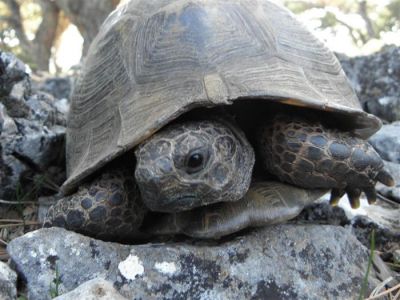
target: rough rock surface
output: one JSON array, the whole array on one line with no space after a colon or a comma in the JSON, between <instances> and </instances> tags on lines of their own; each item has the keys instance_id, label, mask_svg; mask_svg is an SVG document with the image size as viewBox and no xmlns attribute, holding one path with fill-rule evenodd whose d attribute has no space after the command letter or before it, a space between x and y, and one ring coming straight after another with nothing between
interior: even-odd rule
<instances>
[{"instance_id":1,"label":"rough rock surface","mask_svg":"<svg viewBox=\"0 0 400 300\"><path fill-rule=\"evenodd\" d=\"M290 222L298 224L300 223L325 224L341 226L349 225L352 219L348 217L345 212L341 207L337 206L334 207L330 205L328 201L330 194L324 196L322 202L317 202L307 206L303 210L296 218L290 221ZM348 201L343 199L340 201Z\"/></svg>"},{"instance_id":2,"label":"rough rock surface","mask_svg":"<svg viewBox=\"0 0 400 300\"><path fill-rule=\"evenodd\" d=\"M345 71L357 93L364 109L369 112L378 116L387 121L392 122L400 119L400 47L391 46L373 55L350 58L339 56L340 61Z\"/></svg>"},{"instance_id":3,"label":"rough rock surface","mask_svg":"<svg viewBox=\"0 0 400 300\"><path fill-rule=\"evenodd\" d=\"M356 236L359 241L367 247L369 247L370 243L370 234L373 229L375 232L375 248L381 252L391 252L398 248L400 244L400 220L397 219L397 225L392 219L392 223L389 228L386 224L381 224L386 220L383 216L383 222L373 222L376 221L367 216L356 216L352 221L352 233ZM397 217L400 215L400 210L397 208Z\"/></svg>"},{"instance_id":4,"label":"rough rock surface","mask_svg":"<svg viewBox=\"0 0 400 300\"><path fill-rule=\"evenodd\" d=\"M382 128L374 135L369 139L369 141L375 149L380 155L384 160L393 162L400 163L400 120L387 125L382 126Z\"/></svg>"},{"instance_id":5,"label":"rough rock surface","mask_svg":"<svg viewBox=\"0 0 400 300\"><path fill-rule=\"evenodd\" d=\"M26 67L23 62L16 58L13 54L0 51L0 96L4 96L10 94L13 87L13 83L17 82L21 82L21 81L30 86L29 79L27 73Z\"/></svg>"},{"instance_id":6,"label":"rough rock surface","mask_svg":"<svg viewBox=\"0 0 400 300\"><path fill-rule=\"evenodd\" d=\"M16 299L17 293L16 285L17 283L17 275L14 271L10 269L8 265L0 261L0 299L5 300L7 300Z\"/></svg>"},{"instance_id":7,"label":"rough rock surface","mask_svg":"<svg viewBox=\"0 0 400 300\"><path fill-rule=\"evenodd\" d=\"M60 296L53 299L56 300L68 300L75 299L96 300L126 300L127 298L121 296L116 290L113 286L111 282L105 280L100 278L96 278L88 281L84 283L72 291Z\"/></svg>"},{"instance_id":8,"label":"rough rock surface","mask_svg":"<svg viewBox=\"0 0 400 300\"><path fill-rule=\"evenodd\" d=\"M0 199L13 200L17 198L17 191L20 187L19 194L24 195L32 193L37 193L44 189L42 183L44 178L49 178L54 185L61 184L65 178L64 146L65 126L66 121L65 112L59 109L59 100L48 94L41 92L32 92L30 80L26 66L11 54L0 52L0 131L1 135L0 146Z\"/></svg>"},{"instance_id":9,"label":"rough rock surface","mask_svg":"<svg viewBox=\"0 0 400 300\"><path fill-rule=\"evenodd\" d=\"M49 78L39 85L38 89L52 95L57 99L69 99L71 94L72 88L72 79L68 77L55 77L53 78Z\"/></svg>"},{"instance_id":10,"label":"rough rock surface","mask_svg":"<svg viewBox=\"0 0 400 300\"><path fill-rule=\"evenodd\" d=\"M400 203L400 164L389 162L385 162L385 166L387 170L388 170L395 180L396 183L394 187L388 187L382 184L378 183L376 187L376 190L382 195L386 197L399 203Z\"/></svg>"},{"instance_id":11,"label":"rough rock surface","mask_svg":"<svg viewBox=\"0 0 400 300\"><path fill-rule=\"evenodd\" d=\"M361 204L360 208L356 209L351 208L345 196L338 205L340 206L332 207L329 203L329 195L321 202L312 204L304 209L301 214L290 222L294 224L308 224L335 225L344 226L355 235L358 239L365 247L370 248L371 231L375 229L375 249L381 252L392 252L400 246L400 205L394 202L386 202L379 200L373 205L369 205L365 197L361 197ZM393 249L391 246L398 245Z\"/></svg>"},{"instance_id":12,"label":"rough rock surface","mask_svg":"<svg viewBox=\"0 0 400 300\"><path fill-rule=\"evenodd\" d=\"M267 299L322 299L326 298L353 299L358 296L368 260L368 250L348 231L342 227L314 225L280 225L252 231L243 236L237 236L220 244L213 242L200 242L191 245L179 243L167 244L154 244L131 246L99 241L57 228L42 229L13 240L7 247L12 260L21 277L26 281L29 299L49 299L49 289L58 268L61 294L72 290L86 281L100 277L112 282L122 296L132 299L164 297L168 299ZM370 288L374 287L378 282L372 273L369 280Z\"/></svg>"}]
</instances>

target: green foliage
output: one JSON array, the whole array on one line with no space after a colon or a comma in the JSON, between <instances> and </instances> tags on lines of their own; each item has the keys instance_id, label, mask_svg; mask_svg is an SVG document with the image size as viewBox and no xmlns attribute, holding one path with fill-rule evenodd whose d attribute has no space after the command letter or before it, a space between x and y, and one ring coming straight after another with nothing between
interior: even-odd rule
<instances>
[{"instance_id":1,"label":"green foliage","mask_svg":"<svg viewBox=\"0 0 400 300\"><path fill-rule=\"evenodd\" d=\"M325 28L329 27L333 27L337 25L337 19L335 15L331 12L327 12L321 19L321 27Z\"/></svg>"},{"instance_id":2,"label":"green foliage","mask_svg":"<svg viewBox=\"0 0 400 300\"><path fill-rule=\"evenodd\" d=\"M349 34L353 40L354 44L361 47L372 39L381 38L383 33L390 32L395 32L400 30L400 0L388 0L382 4L382 1L376 0L355 1L341 0L333 0L329 1L325 0L301 1L283 0L283 4L298 15L306 14L308 18L320 21L318 29L323 30L329 28L335 33L339 27L344 27L348 29ZM365 4L365 10L363 10L363 4Z\"/></svg>"},{"instance_id":3,"label":"green foliage","mask_svg":"<svg viewBox=\"0 0 400 300\"><path fill-rule=\"evenodd\" d=\"M61 283L60 275L58 269L57 264L55 267L55 277L51 283L50 284L50 296L52 299L59 296L59 287Z\"/></svg>"},{"instance_id":4,"label":"green foliage","mask_svg":"<svg viewBox=\"0 0 400 300\"><path fill-rule=\"evenodd\" d=\"M382 12L381 11L380 17L377 21L377 24L381 30L390 31L396 31L400 30L400 0L393 0L388 4Z\"/></svg>"},{"instance_id":5,"label":"green foliage","mask_svg":"<svg viewBox=\"0 0 400 300\"><path fill-rule=\"evenodd\" d=\"M364 297L368 287L368 279L371 268L373 261L374 254L375 250L375 231L373 228L370 235L370 253L367 268L366 274L365 274L361 288L360 294L359 295L358 300L361 300L365 298L366 297Z\"/></svg>"}]
</instances>

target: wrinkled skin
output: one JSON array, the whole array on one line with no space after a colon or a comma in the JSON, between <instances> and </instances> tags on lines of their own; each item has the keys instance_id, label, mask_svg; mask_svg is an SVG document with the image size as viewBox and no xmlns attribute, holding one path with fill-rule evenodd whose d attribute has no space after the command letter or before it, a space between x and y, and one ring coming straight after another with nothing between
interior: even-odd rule
<instances>
[{"instance_id":1,"label":"wrinkled skin","mask_svg":"<svg viewBox=\"0 0 400 300\"><path fill-rule=\"evenodd\" d=\"M332 189L331 203L335 205L344 193L348 193L352 207L358 207L360 194L364 191L370 203L376 202L374 185L379 181L387 185L394 185L393 179L383 168L383 163L379 156L368 143L349 134L327 127L312 119L278 115L260 127L254 146L264 170L290 186L281 183L267 184L257 183L257 189L249 189L254 162L254 151L241 129L233 123L221 120L188 121L168 126L136 148L136 169L128 168L121 176L121 166L109 170L111 180L104 176L81 188L77 194L61 200L50 209L46 226L61 226L101 238L107 232L111 232L115 241L127 235L127 228L141 229L140 225L146 213L146 206L149 210L168 213L148 221L152 233L163 234L182 233L198 237L217 238L249 226L258 226L286 220L295 216L302 209L299 205L315 200L321 193L302 193L300 189L292 186L309 189ZM91 223L88 209L92 210L101 205L104 218L99 227L86 228ZM130 208L125 219L115 211L112 195L119 193L118 206ZM109 198L99 197L93 191L100 191L104 197L104 187L111 184L114 189ZM71 216L80 216L79 227ZM136 183L141 191L132 194ZM88 208L82 203L84 199L92 205ZM125 186L126 178L132 183L130 187ZM304 199L299 200L297 195L301 195ZM268 194L275 195L273 200Z\"/></svg>"},{"instance_id":2,"label":"wrinkled skin","mask_svg":"<svg viewBox=\"0 0 400 300\"><path fill-rule=\"evenodd\" d=\"M254 151L241 130L229 123L221 121L207 121L195 121L171 126L157 134L136 149L135 153L137 160L135 175L136 181L140 189L143 201L147 207L154 211L167 212L175 212L219 202L233 202L242 198L249 188L254 162Z\"/></svg>"}]
</instances>

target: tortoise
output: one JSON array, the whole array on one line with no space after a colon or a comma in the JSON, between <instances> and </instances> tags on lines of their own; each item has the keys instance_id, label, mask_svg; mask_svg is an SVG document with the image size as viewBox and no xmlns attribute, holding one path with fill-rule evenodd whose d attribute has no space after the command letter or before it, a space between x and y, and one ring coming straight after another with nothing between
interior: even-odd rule
<instances>
[{"instance_id":1,"label":"tortoise","mask_svg":"<svg viewBox=\"0 0 400 300\"><path fill-rule=\"evenodd\" d=\"M250 227L282 222L296 216L304 206L331 190L331 203L335 205L346 192L353 207L358 207L360 194L364 191L370 204L376 201L375 185L378 181L388 185L394 185L393 178L384 169L382 160L366 140L381 127L379 118L363 111L336 57L286 9L266 0L241 1L237 0L134 0L117 8L105 21L89 50L82 73L75 86L69 115L66 141L67 179L61 188L65 196L50 208L45 226L60 226L99 238L113 240L131 239L150 234L185 234L193 237L216 238Z\"/></svg>"}]
</instances>

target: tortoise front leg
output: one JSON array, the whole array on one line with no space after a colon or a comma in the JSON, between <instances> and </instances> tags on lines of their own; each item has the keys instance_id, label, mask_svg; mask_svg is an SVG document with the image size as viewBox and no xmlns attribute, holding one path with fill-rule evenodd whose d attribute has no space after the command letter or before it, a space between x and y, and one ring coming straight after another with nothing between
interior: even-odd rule
<instances>
[{"instance_id":1,"label":"tortoise front leg","mask_svg":"<svg viewBox=\"0 0 400 300\"><path fill-rule=\"evenodd\" d=\"M278 115L273 120L262 128L258 138L259 142L258 151L264 162L264 166L268 172L276 176L282 181L306 188L323 188L332 189L331 198L331 204L336 205L342 196L347 192L353 209L360 206L359 198L364 191L369 203L374 203L376 199L375 185L378 181L389 186L394 185L394 180L384 169L383 161L369 143L350 134L336 129L328 128L312 118L303 118L286 115Z\"/></svg>"},{"instance_id":2,"label":"tortoise front leg","mask_svg":"<svg viewBox=\"0 0 400 300\"><path fill-rule=\"evenodd\" d=\"M138 229L142 223L146 210L140 199L139 191L132 175L129 174L129 170L113 170L104 173L98 178L87 184L81 186L77 193L61 199L49 209L44 226L47 227L61 227L87 235L105 240L122 241L140 237Z\"/></svg>"},{"instance_id":3,"label":"tortoise front leg","mask_svg":"<svg viewBox=\"0 0 400 300\"><path fill-rule=\"evenodd\" d=\"M328 191L326 190L308 190L277 182L263 182L253 182L242 200L234 202L222 202L206 206L196 208L189 211L160 215L153 219L144 230L151 234L164 235L184 234L191 237L216 239L249 227L257 227L272 224L282 223L295 217L301 212L306 205L311 204Z\"/></svg>"}]
</instances>

